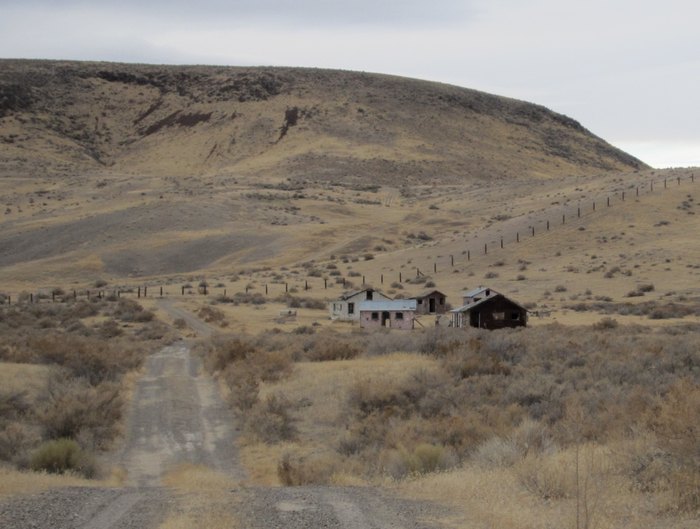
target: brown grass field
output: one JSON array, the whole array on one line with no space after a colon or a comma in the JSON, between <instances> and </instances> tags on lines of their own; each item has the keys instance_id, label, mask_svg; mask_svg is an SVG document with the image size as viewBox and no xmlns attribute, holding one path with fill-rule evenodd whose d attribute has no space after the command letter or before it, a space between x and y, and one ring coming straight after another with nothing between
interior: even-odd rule
<instances>
[{"instance_id":1,"label":"brown grass field","mask_svg":"<svg viewBox=\"0 0 700 529\"><path fill-rule=\"evenodd\" d=\"M99 480L28 472L36 452L57 437L70 437L89 458L112 451L123 429L123 410L145 355L178 336L195 340L209 373L216 377L243 430L240 452L251 485L292 486L304 484L378 486L407 497L449 505L451 514L438 521L449 527L696 528L700 504L700 354L698 349L700 326L700 169L652 169L594 136L574 121L534 105L459 88L385 76L316 70L161 67L1 60L0 65L0 464L0 495L29 493L61 486L118 484L119 472L85 463L72 470ZM530 309L529 329L493 332L434 328L434 318L422 318L416 331L363 333L354 325L329 321L326 303L363 284L403 298L437 287L456 308L464 290L486 284ZM163 481L180 503L161 528L231 527L230 479L202 466L175 467ZM191 325L173 307L209 325Z\"/></svg>"}]
</instances>

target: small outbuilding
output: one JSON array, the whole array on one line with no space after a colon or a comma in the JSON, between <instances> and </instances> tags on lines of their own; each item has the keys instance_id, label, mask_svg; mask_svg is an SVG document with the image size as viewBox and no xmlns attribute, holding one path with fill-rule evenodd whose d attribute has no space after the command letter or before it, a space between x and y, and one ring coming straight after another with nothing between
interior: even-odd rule
<instances>
[{"instance_id":1,"label":"small outbuilding","mask_svg":"<svg viewBox=\"0 0 700 529\"><path fill-rule=\"evenodd\" d=\"M413 299L398 299L400 300L380 301L367 301L361 302L359 306L360 318L360 327L369 329L376 328L387 328L405 330L410 330L414 328L417 302Z\"/></svg>"},{"instance_id":2,"label":"small outbuilding","mask_svg":"<svg viewBox=\"0 0 700 529\"><path fill-rule=\"evenodd\" d=\"M527 325L528 311L516 302L489 288L481 287L463 294L464 305L451 311L453 327L471 327L489 329L513 328Z\"/></svg>"},{"instance_id":3,"label":"small outbuilding","mask_svg":"<svg viewBox=\"0 0 700 529\"><path fill-rule=\"evenodd\" d=\"M416 313L420 315L430 315L443 314L447 311L446 295L438 290L431 290L425 292L418 296L411 297L410 299L416 300L417 304Z\"/></svg>"},{"instance_id":4,"label":"small outbuilding","mask_svg":"<svg viewBox=\"0 0 700 529\"><path fill-rule=\"evenodd\" d=\"M359 304L364 301L389 301L392 299L379 291L371 288L367 288L362 290L350 292L342 295L339 299L329 303L330 319L342 321L357 321L360 319Z\"/></svg>"}]
</instances>

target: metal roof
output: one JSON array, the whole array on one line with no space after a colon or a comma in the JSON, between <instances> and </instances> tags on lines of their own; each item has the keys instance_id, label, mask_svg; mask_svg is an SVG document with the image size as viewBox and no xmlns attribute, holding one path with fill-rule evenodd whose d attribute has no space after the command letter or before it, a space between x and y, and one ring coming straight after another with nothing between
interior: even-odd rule
<instances>
[{"instance_id":1,"label":"metal roof","mask_svg":"<svg viewBox=\"0 0 700 529\"><path fill-rule=\"evenodd\" d=\"M375 312L388 311L415 311L417 307L417 302L413 299L398 299L400 300L380 301L364 301L359 304L359 311L371 311Z\"/></svg>"},{"instance_id":2,"label":"metal roof","mask_svg":"<svg viewBox=\"0 0 700 529\"><path fill-rule=\"evenodd\" d=\"M499 292L498 292L493 289L489 287L485 287L481 286L477 288L470 291L464 292L462 294L463 297L473 297L478 296L478 295L487 291L490 291L491 294L499 294Z\"/></svg>"}]
</instances>

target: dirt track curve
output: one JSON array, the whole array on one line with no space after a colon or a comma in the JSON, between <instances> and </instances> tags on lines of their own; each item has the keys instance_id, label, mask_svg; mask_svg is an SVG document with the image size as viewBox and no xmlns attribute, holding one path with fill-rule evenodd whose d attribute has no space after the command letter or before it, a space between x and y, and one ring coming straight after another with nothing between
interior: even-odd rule
<instances>
[{"instance_id":1,"label":"dirt track curve","mask_svg":"<svg viewBox=\"0 0 700 529\"><path fill-rule=\"evenodd\" d=\"M237 459L235 420L220 398L215 382L202 371L199 359L192 356L189 343L182 341L166 347L148 358L144 375L137 383L127 423L127 431L122 449L114 454L111 462L127 471L126 486L122 488L90 488L70 487L0 502L0 529L156 529L169 514L178 511L178 500L160 482L169 470L182 463L202 465L226 474L237 482L245 482L245 474ZM436 515L437 508L426 504L398 500L378 490L368 488L316 487L276 488L248 487L236 491L238 510L234 515L240 522L237 526L255 529L306 529L317 527L348 529L414 529L427 526L420 521L428 511ZM185 317L189 324L202 335L210 334L211 328L187 312L168 303L161 306L175 317Z\"/></svg>"}]
</instances>

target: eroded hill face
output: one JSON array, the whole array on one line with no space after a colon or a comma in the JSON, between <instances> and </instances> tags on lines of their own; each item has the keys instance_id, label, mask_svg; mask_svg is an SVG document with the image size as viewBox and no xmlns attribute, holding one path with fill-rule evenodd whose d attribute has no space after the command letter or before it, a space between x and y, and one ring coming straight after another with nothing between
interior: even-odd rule
<instances>
[{"instance_id":1,"label":"eroded hill face","mask_svg":"<svg viewBox=\"0 0 700 529\"><path fill-rule=\"evenodd\" d=\"M639 168L644 164L589 133L577 122L539 106L452 86L374 74L309 69L267 68L181 67L0 60L0 171L9 177L104 170L141 175L198 175L229 174L255 181L270 178L328 182L371 181L378 184L461 183L484 179L525 179Z\"/></svg>"}]
</instances>

